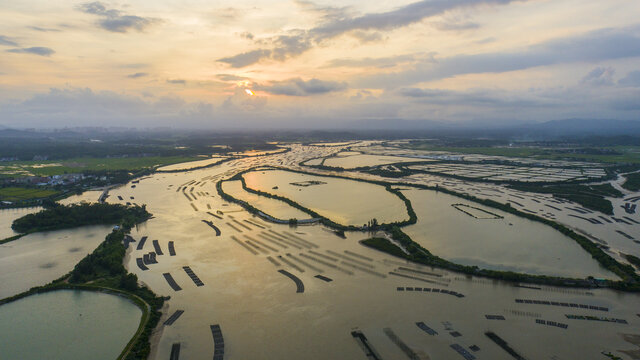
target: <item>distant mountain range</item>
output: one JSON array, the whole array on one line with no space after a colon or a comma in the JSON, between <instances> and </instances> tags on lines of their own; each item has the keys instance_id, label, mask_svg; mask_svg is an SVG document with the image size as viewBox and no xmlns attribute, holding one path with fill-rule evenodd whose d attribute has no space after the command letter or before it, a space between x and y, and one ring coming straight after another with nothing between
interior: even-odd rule
<instances>
[{"instance_id":1,"label":"distant mountain range","mask_svg":"<svg viewBox=\"0 0 640 360\"><path fill-rule=\"evenodd\" d=\"M381 119L364 119L348 122L326 124L327 129L279 129L265 130L266 134L291 131L296 133L332 131L344 132L363 135L374 134L378 137L387 134L392 137L420 137L432 135L442 135L484 137L536 138L550 138L580 136L608 136L627 135L636 136L640 135L640 121L601 119L572 119L554 120L538 123L519 123L515 124L495 123L488 121L453 122L429 120ZM83 137L89 134L112 133L125 133L134 134L138 132L165 132L180 131L179 127L171 131L165 128L161 129L88 128L67 128L51 130L15 129L0 125L0 138L39 138L53 135L57 138L72 137ZM226 132L224 131L207 130L213 133ZM259 129L252 132L260 132Z\"/></svg>"}]
</instances>

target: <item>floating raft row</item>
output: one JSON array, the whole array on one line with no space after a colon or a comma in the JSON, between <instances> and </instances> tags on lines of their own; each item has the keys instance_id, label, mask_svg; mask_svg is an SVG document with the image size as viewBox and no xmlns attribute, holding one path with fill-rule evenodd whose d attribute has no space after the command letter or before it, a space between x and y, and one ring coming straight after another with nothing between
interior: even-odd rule
<instances>
[{"instance_id":1,"label":"floating raft row","mask_svg":"<svg viewBox=\"0 0 640 360\"><path fill-rule=\"evenodd\" d=\"M370 343L366 337L362 332L358 330L359 331L352 331L351 333L352 337L356 339L368 358L374 360L382 360L381 356L377 352Z\"/></svg>"},{"instance_id":2,"label":"floating raft row","mask_svg":"<svg viewBox=\"0 0 640 360\"><path fill-rule=\"evenodd\" d=\"M187 274L198 287L203 286L204 286L204 284L199 278L192 270L189 266L183 266L184 271L187 273Z\"/></svg>"},{"instance_id":3,"label":"floating raft row","mask_svg":"<svg viewBox=\"0 0 640 360\"><path fill-rule=\"evenodd\" d=\"M222 219L222 217L211 212L207 211L206 213L210 215L219 219Z\"/></svg>"},{"instance_id":4,"label":"floating raft row","mask_svg":"<svg viewBox=\"0 0 640 360\"><path fill-rule=\"evenodd\" d=\"M285 270L280 269L282 270L278 270L278 272L290 278L296 284L297 288L296 293L303 293L304 291L304 285L302 281L299 278Z\"/></svg>"},{"instance_id":5,"label":"floating raft row","mask_svg":"<svg viewBox=\"0 0 640 360\"><path fill-rule=\"evenodd\" d=\"M224 339L221 330L220 326L216 324L217 325L210 325L211 330L214 342L214 351L213 360L223 360L224 354Z\"/></svg>"},{"instance_id":6,"label":"floating raft row","mask_svg":"<svg viewBox=\"0 0 640 360\"><path fill-rule=\"evenodd\" d=\"M610 310L606 307L603 307L591 305L571 303L560 302L550 301L537 300L521 299L515 299L515 303L535 304L540 305L545 305L558 306L578 308L585 309L608 312Z\"/></svg>"},{"instance_id":7,"label":"floating raft row","mask_svg":"<svg viewBox=\"0 0 640 360\"><path fill-rule=\"evenodd\" d=\"M324 281L326 282L330 282L334 280L330 278L322 275L317 274L319 275L315 275L314 277Z\"/></svg>"},{"instance_id":8,"label":"floating raft row","mask_svg":"<svg viewBox=\"0 0 640 360\"><path fill-rule=\"evenodd\" d=\"M168 243L168 247L169 255L171 256L175 256L176 254L174 245L174 241L169 241Z\"/></svg>"},{"instance_id":9,"label":"floating raft row","mask_svg":"<svg viewBox=\"0 0 640 360\"><path fill-rule=\"evenodd\" d=\"M163 253L159 244L158 240L153 240L153 244L155 251L157 254L158 255L163 255Z\"/></svg>"},{"instance_id":10,"label":"floating raft row","mask_svg":"<svg viewBox=\"0 0 640 360\"><path fill-rule=\"evenodd\" d=\"M466 296L462 294L455 291L445 289L433 288L410 287L409 287L397 287L396 290L399 291L406 291L425 292L440 293L452 295L461 298L465 297Z\"/></svg>"},{"instance_id":11,"label":"floating raft row","mask_svg":"<svg viewBox=\"0 0 640 360\"><path fill-rule=\"evenodd\" d=\"M485 318L489 320L506 320L504 316L500 315L485 315Z\"/></svg>"},{"instance_id":12,"label":"floating raft row","mask_svg":"<svg viewBox=\"0 0 640 360\"><path fill-rule=\"evenodd\" d=\"M130 243L132 242L136 242L136 240L132 237L129 235L125 235L123 239L123 244L126 250L128 248Z\"/></svg>"},{"instance_id":13,"label":"floating raft row","mask_svg":"<svg viewBox=\"0 0 640 360\"><path fill-rule=\"evenodd\" d=\"M476 357L460 345L456 343L449 346L464 358L464 359L469 360L474 360L477 358Z\"/></svg>"},{"instance_id":14,"label":"floating raft row","mask_svg":"<svg viewBox=\"0 0 640 360\"><path fill-rule=\"evenodd\" d=\"M163 273L163 275L169 285L174 291L179 291L183 289L176 283L174 279L171 275L170 273Z\"/></svg>"},{"instance_id":15,"label":"floating raft row","mask_svg":"<svg viewBox=\"0 0 640 360\"><path fill-rule=\"evenodd\" d=\"M428 326L423 322L416 322L416 325L422 330L428 334L432 336L438 335L438 332L434 330Z\"/></svg>"},{"instance_id":16,"label":"floating raft row","mask_svg":"<svg viewBox=\"0 0 640 360\"><path fill-rule=\"evenodd\" d=\"M139 268L144 271L147 270L148 270L148 268L144 263L143 258L136 258L136 263Z\"/></svg>"},{"instance_id":17,"label":"floating raft row","mask_svg":"<svg viewBox=\"0 0 640 360\"><path fill-rule=\"evenodd\" d=\"M628 321L623 319L612 318L600 317L591 316L577 315L565 314L565 315L568 319L581 320L588 320L595 321L610 322L624 324L628 324Z\"/></svg>"},{"instance_id":18,"label":"floating raft row","mask_svg":"<svg viewBox=\"0 0 640 360\"><path fill-rule=\"evenodd\" d=\"M149 252L151 253L145 254L143 256L143 263L146 265L154 264L158 263L157 259L156 258L156 254L153 252Z\"/></svg>"},{"instance_id":19,"label":"floating raft row","mask_svg":"<svg viewBox=\"0 0 640 360\"><path fill-rule=\"evenodd\" d=\"M184 312L183 310L177 310L163 323L165 326L169 326L173 324Z\"/></svg>"},{"instance_id":20,"label":"floating raft row","mask_svg":"<svg viewBox=\"0 0 640 360\"><path fill-rule=\"evenodd\" d=\"M140 240L137 246L137 250L142 250L145 244L148 237L147 236L143 236Z\"/></svg>"},{"instance_id":21,"label":"floating raft row","mask_svg":"<svg viewBox=\"0 0 640 360\"><path fill-rule=\"evenodd\" d=\"M180 343L173 343L172 346L170 356L170 360L179 360L180 348Z\"/></svg>"},{"instance_id":22,"label":"floating raft row","mask_svg":"<svg viewBox=\"0 0 640 360\"><path fill-rule=\"evenodd\" d=\"M538 324L552 326L558 327L563 329L567 329L568 327L568 325L566 324L560 323L553 321L544 320L540 319L535 319L535 323Z\"/></svg>"},{"instance_id":23,"label":"floating raft row","mask_svg":"<svg viewBox=\"0 0 640 360\"><path fill-rule=\"evenodd\" d=\"M206 223L208 225L213 229L215 230L216 234L216 236L220 236L221 234L221 232L219 228L214 225L211 221L206 220L202 220L202 222Z\"/></svg>"}]
</instances>

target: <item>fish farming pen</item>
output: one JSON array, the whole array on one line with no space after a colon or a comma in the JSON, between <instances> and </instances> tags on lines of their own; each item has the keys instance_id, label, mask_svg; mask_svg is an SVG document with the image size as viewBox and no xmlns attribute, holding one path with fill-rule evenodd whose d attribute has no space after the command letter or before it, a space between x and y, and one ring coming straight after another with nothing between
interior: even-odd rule
<instances>
[{"instance_id":1,"label":"fish farming pen","mask_svg":"<svg viewBox=\"0 0 640 360\"><path fill-rule=\"evenodd\" d=\"M384 328L383 331L387 336L395 345L399 347L402 352L406 354L409 359L414 360L420 360L420 357L405 343L395 334L391 328Z\"/></svg>"},{"instance_id":2,"label":"fish farming pen","mask_svg":"<svg viewBox=\"0 0 640 360\"><path fill-rule=\"evenodd\" d=\"M233 225L229 222L226 222L225 224L230 227L236 231L240 233L244 232L243 231Z\"/></svg>"},{"instance_id":3,"label":"fish farming pen","mask_svg":"<svg viewBox=\"0 0 640 360\"><path fill-rule=\"evenodd\" d=\"M190 204L194 210L194 211L198 212L196 211L199 211L197 207L192 203L190 203Z\"/></svg>"},{"instance_id":4,"label":"fish farming pen","mask_svg":"<svg viewBox=\"0 0 640 360\"><path fill-rule=\"evenodd\" d=\"M442 278L444 276L441 274L429 272L413 269L408 268L404 267L398 267L398 270L408 272L410 272L423 275L438 277Z\"/></svg>"},{"instance_id":5,"label":"fish farming pen","mask_svg":"<svg viewBox=\"0 0 640 360\"><path fill-rule=\"evenodd\" d=\"M384 278L388 277L384 274L371 270L368 268L349 263L345 261L341 261L341 264L358 270L369 274L383 278Z\"/></svg>"},{"instance_id":6,"label":"fish farming pen","mask_svg":"<svg viewBox=\"0 0 640 360\"><path fill-rule=\"evenodd\" d=\"M389 274L394 276L406 278L420 281L435 284L446 286L450 285L449 284L429 279L425 279L420 277L405 274L394 271L390 271Z\"/></svg>"},{"instance_id":7,"label":"fish farming pen","mask_svg":"<svg viewBox=\"0 0 640 360\"><path fill-rule=\"evenodd\" d=\"M415 324L422 330L426 333L432 336L438 335L438 332L434 330L428 326L423 322L416 322Z\"/></svg>"},{"instance_id":8,"label":"fish farming pen","mask_svg":"<svg viewBox=\"0 0 640 360\"><path fill-rule=\"evenodd\" d=\"M200 287L205 285L204 284L200 279L192 270L189 266L183 266L183 269L196 285L196 286Z\"/></svg>"},{"instance_id":9,"label":"fish farming pen","mask_svg":"<svg viewBox=\"0 0 640 360\"><path fill-rule=\"evenodd\" d=\"M256 251L252 248L238 239L234 236L231 236L230 238L237 243L254 255L258 255L258 252Z\"/></svg>"},{"instance_id":10,"label":"fish farming pen","mask_svg":"<svg viewBox=\"0 0 640 360\"><path fill-rule=\"evenodd\" d=\"M396 291L400 291L401 292L405 291L414 292L412 291L419 292L424 292L441 293L450 295L455 296L459 298L462 298L466 296L461 293L458 293L458 292L446 289L432 288L410 287L396 287Z\"/></svg>"},{"instance_id":11,"label":"fish farming pen","mask_svg":"<svg viewBox=\"0 0 640 360\"><path fill-rule=\"evenodd\" d=\"M123 201L125 199L121 198L123 197L119 195L117 196L120 201Z\"/></svg>"},{"instance_id":12,"label":"fish farming pen","mask_svg":"<svg viewBox=\"0 0 640 360\"><path fill-rule=\"evenodd\" d=\"M568 329L568 325L566 324L553 321L544 320L540 319L535 319L535 323L538 324L557 327L564 329Z\"/></svg>"},{"instance_id":13,"label":"fish farming pen","mask_svg":"<svg viewBox=\"0 0 640 360\"><path fill-rule=\"evenodd\" d=\"M636 239L632 236L628 234L623 231L619 230L614 230L618 233L624 237L630 240L634 240Z\"/></svg>"},{"instance_id":14,"label":"fish farming pen","mask_svg":"<svg viewBox=\"0 0 640 360\"><path fill-rule=\"evenodd\" d=\"M374 269L375 267L373 265L359 261L360 260L355 260L346 256L335 252L331 250L326 250L326 252L332 255L355 264L357 264L367 268Z\"/></svg>"},{"instance_id":15,"label":"fish farming pen","mask_svg":"<svg viewBox=\"0 0 640 360\"><path fill-rule=\"evenodd\" d=\"M240 222L236 219L234 219L231 221L242 227L246 229L247 230L251 231L252 229L246 225Z\"/></svg>"},{"instance_id":16,"label":"fish farming pen","mask_svg":"<svg viewBox=\"0 0 640 360\"><path fill-rule=\"evenodd\" d=\"M318 246L312 243L305 240L300 239L300 240L293 238L289 237L285 237L281 234L280 236L279 233L277 238L276 236L271 234L266 234L272 236L272 238L277 239L283 239L280 241L285 241L288 243L293 243L303 247L308 248L306 249L318 248ZM272 232L276 234L278 233Z\"/></svg>"},{"instance_id":17,"label":"fish farming pen","mask_svg":"<svg viewBox=\"0 0 640 360\"><path fill-rule=\"evenodd\" d=\"M492 332L487 332L484 334L488 337L496 344L517 360L526 360L526 358L525 358L518 353L512 348L510 346L506 341L501 338L496 334Z\"/></svg>"},{"instance_id":18,"label":"fish farming pen","mask_svg":"<svg viewBox=\"0 0 640 360\"><path fill-rule=\"evenodd\" d=\"M344 253L348 255L372 262L373 262L373 259L370 258L353 252L348 250L344 250Z\"/></svg>"},{"instance_id":19,"label":"fish farming pen","mask_svg":"<svg viewBox=\"0 0 640 360\"><path fill-rule=\"evenodd\" d=\"M476 357L460 345L456 343L449 346L464 358L464 359L469 360L474 360L477 358Z\"/></svg>"},{"instance_id":20,"label":"fish farming pen","mask_svg":"<svg viewBox=\"0 0 640 360\"><path fill-rule=\"evenodd\" d=\"M323 270L312 265L300 259L289 253L288 253L285 255L289 257L293 260L314 271L319 273L323 273L324 272Z\"/></svg>"},{"instance_id":21,"label":"fish farming pen","mask_svg":"<svg viewBox=\"0 0 640 360\"><path fill-rule=\"evenodd\" d=\"M273 265L278 267L282 265L276 260L272 257L271 256L267 256L267 260L271 262Z\"/></svg>"},{"instance_id":22,"label":"fish farming pen","mask_svg":"<svg viewBox=\"0 0 640 360\"><path fill-rule=\"evenodd\" d=\"M170 356L170 360L179 360L180 348L180 343L173 343L172 346Z\"/></svg>"},{"instance_id":23,"label":"fish farming pen","mask_svg":"<svg viewBox=\"0 0 640 360\"><path fill-rule=\"evenodd\" d=\"M597 306L591 305L581 304L561 302L549 301L541 300L519 299L515 299L515 303L526 304L546 305L553 306L557 306L577 308L584 309L599 311L603 311L607 312L610 310L606 307Z\"/></svg>"},{"instance_id":24,"label":"fish farming pen","mask_svg":"<svg viewBox=\"0 0 640 360\"><path fill-rule=\"evenodd\" d=\"M368 359L375 360L382 360L381 356L377 352L370 343L362 331L357 330L351 332L352 337L356 340L363 350Z\"/></svg>"},{"instance_id":25,"label":"fish farming pen","mask_svg":"<svg viewBox=\"0 0 640 360\"><path fill-rule=\"evenodd\" d=\"M319 275L315 275L314 277L326 282L331 282L334 280L330 278L322 275L317 274Z\"/></svg>"},{"instance_id":26,"label":"fish farming pen","mask_svg":"<svg viewBox=\"0 0 640 360\"><path fill-rule=\"evenodd\" d=\"M144 271L150 269L144 264L143 259L144 258L136 258L136 263L139 268Z\"/></svg>"},{"instance_id":27,"label":"fish farming pen","mask_svg":"<svg viewBox=\"0 0 640 360\"><path fill-rule=\"evenodd\" d=\"M153 245L154 249L155 249L155 253L160 256L164 254L163 253L159 244L158 240L154 240L152 241Z\"/></svg>"},{"instance_id":28,"label":"fish farming pen","mask_svg":"<svg viewBox=\"0 0 640 360\"><path fill-rule=\"evenodd\" d=\"M163 273L163 275L169 285L174 291L178 291L182 290L182 289L176 282L170 273Z\"/></svg>"},{"instance_id":29,"label":"fish farming pen","mask_svg":"<svg viewBox=\"0 0 640 360\"><path fill-rule=\"evenodd\" d=\"M317 252L312 250L309 250L309 253L331 261L337 262L340 261L336 258L331 257L327 255L320 253Z\"/></svg>"},{"instance_id":30,"label":"fish farming pen","mask_svg":"<svg viewBox=\"0 0 640 360\"><path fill-rule=\"evenodd\" d=\"M184 312L184 310L177 310L162 324L166 326L171 326Z\"/></svg>"},{"instance_id":31,"label":"fish farming pen","mask_svg":"<svg viewBox=\"0 0 640 360\"><path fill-rule=\"evenodd\" d=\"M257 227L263 229L267 228L266 227L250 220L249 219L245 219L244 221Z\"/></svg>"},{"instance_id":32,"label":"fish farming pen","mask_svg":"<svg viewBox=\"0 0 640 360\"><path fill-rule=\"evenodd\" d=\"M259 233L258 236L266 240L272 240L272 242L280 242L288 245L297 249L302 249L302 247L294 243L280 239L265 233Z\"/></svg>"},{"instance_id":33,"label":"fish farming pen","mask_svg":"<svg viewBox=\"0 0 640 360\"><path fill-rule=\"evenodd\" d=\"M206 220L202 220L202 222L203 222L210 226L216 232L216 236L220 236L221 234L221 233L220 229L213 224L213 222Z\"/></svg>"},{"instance_id":34,"label":"fish farming pen","mask_svg":"<svg viewBox=\"0 0 640 360\"><path fill-rule=\"evenodd\" d=\"M350 275L355 274L351 271L343 268L336 265L316 258L306 254L300 252L300 256L311 260L326 266L344 273Z\"/></svg>"},{"instance_id":35,"label":"fish farming pen","mask_svg":"<svg viewBox=\"0 0 640 360\"><path fill-rule=\"evenodd\" d=\"M612 318L600 317L585 315L577 315L565 314L565 315L568 319L579 320L586 320L595 321L608 322L624 324L628 324L628 321L623 319Z\"/></svg>"},{"instance_id":36,"label":"fish farming pen","mask_svg":"<svg viewBox=\"0 0 640 360\"><path fill-rule=\"evenodd\" d=\"M216 324L217 325L209 325L212 333L214 344L214 351L213 360L223 360L224 356L224 339L221 330L220 326Z\"/></svg>"},{"instance_id":37,"label":"fish farming pen","mask_svg":"<svg viewBox=\"0 0 640 360\"><path fill-rule=\"evenodd\" d=\"M132 237L129 235L125 235L123 239L123 244L126 250L127 249L128 249L130 243L132 242L136 242L136 240Z\"/></svg>"},{"instance_id":38,"label":"fish farming pen","mask_svg":"<svg viewBox=\"0 0 640 360\"><path fill-rule=\"evenodd\" d=\"M151 253L144 254L143 257L143 263L146 265L154 264L158 263L156 258L156 254L153 252L149 252Z\"/></svg>"},{"instance_id":39,"label":"fish farming pen","mask_svg":"<svg viewBox=\"0 0 640 360\"><path fill-rule=\"evenodd\" d=\"M506 320L504 316L502 315L486 315L485 313L485 318L489 320Z\"/></svg>"},{"instance_id":40,"label":"fish farming pen","mask_svg":"<svg viewBox=\"0 0 640 360\"><path fill-rule=\"evenodd\" d=\"M272 247L263 243L262 242L251 237L247 235L245 235L243 236L252 242L273 252L279 252L279 250Z\"/></svg>"},{"instance_id":41,"label":"fish farming pen","mask_svg":"<svg viewBox=\"0 0 640 360\"><path fill-rule=\"evenodd\" d=\"M282 270L278 270L278 272L286 276L292 280L295 284L297 288L296 293L303 293L304 291L304 285L302 281L297 277L289 272L281 269Z\"/></svg>"},{"instance_id":42,"label":"fish farming pen","mask_svg":"<svg viewBox=\"0 0 640 360\"><path fill-rule=\"evenodd\" d=\"M281 255L277 255L280 260L281 261L287 265L302 273L304 272L304 269L293 263L282 256Z\"/></svg>"},{"instance_id":43,"label":"fish farming pen","mask_svg":"<svg viewBox=\"0 0 640 360\"><path fill-rule=\"evenodd\" d=\"M256 244L248 240L244 242L252 247L256 249L260 252L264 254L268 254L269 252L268 250L264 249Z\"/></svg>"},{"instance_id":44,"label":"fish farming pen","mask_svg":"<svg viewBox=\"0 0 640 360\"><path fill-rule=\"evenodd\" d=\"M171 256L175 256L176 254L174 245L174 241L169 241L168 243L168 247L169 255Z\"/></svg>"},{"instance_id":45,"label":"fish farming pen","mask_svg":"<svg viewBox=\"0 0 640 360\"><path fill-rule=\"evenodd\" d=\"M271 243L284 249L287 249L288 247L288 246L269 238L263 237L263 239ZM243 235L248 239L253 240L257 242L255 239L247 235Z\"/></svg>"},{"instance_id":46,"label":"fish farming pen","mask_svg":"<svg viewBox=\"0 0 640 360\"><path fill-rule=\"evenodd\" d=\"M137 248L137 250L142 250L145 244L148 237L149 236L143 236L138 243Z\"/></svg>"},{"instance_id":47,"label":"fish farming pen","mask_svg":"<svg viewBox=\"0 0 640 360\"><path fill-rule=\"evenodd\" d=\"M210 215L219 219L223 219L222 217L211 212L207 211L206 213Z\"/></svg>"}]
</instances>

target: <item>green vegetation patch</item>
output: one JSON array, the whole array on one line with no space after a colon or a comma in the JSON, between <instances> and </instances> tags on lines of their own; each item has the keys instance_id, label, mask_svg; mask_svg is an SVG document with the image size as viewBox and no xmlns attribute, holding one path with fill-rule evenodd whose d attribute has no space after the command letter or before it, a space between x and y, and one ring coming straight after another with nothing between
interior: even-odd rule
<instances>
[{"instance_id":1,"label":"green vegetation patch","mask_svg":"<svg viewBox=\"0 0 640 360\"><path fill-rule=\"evenodd\" d=\"M89 225L98 225L102 224L113 225L122 223L126 225L134 224L137 220L150 218L150 214L146 210L145 206L126 206L118 204L94 203L83 203L77 204L65 205L53 204L49 207L39 212L33 214L29 214L15 220L12 225L13 230L20 233L28 233L63 229Z\"/></svg>"},{"instance_id":2,"label":"green vegetation patch","mask_svg":"<svg viewBox=\"0 0 640 360\"><path fill-rule=\"evenodd\" d=\"M17 161L4 163L0 169L0 173L4 173L2 169L16 169L16 168L35 176L48 176L77 173L82 173L86 171L106 171L123 170L134 171L185 162L198 160L202 160L202 157L192 156L151 156L147 157L128 157L106 158L92 158L88 157L74 158L61 161ZM5 174L8 176L14 175L12 174Z\"/></svg>"},{"instance_id":3,"label":"green vegetation patch","mask_svg":"<svg viewBox=\"0 0 640 360\"><path fill-rule=\"evenodd\" d=\"M0 188L0 201L10 201L12 202L17 201L39 199L46 198L54 196L58 194L58 192L54 190L34 188L12 187L7 187L3 188Z\"/></svg>"},{"instance_id":4,"label":"green vegetation patch","mask_svg":"<svg viewBox=\"0 0 640 360\"><path fill-rule=\"evenodd\" d=\"M640 173L634 173L626 175L626 180L622 185L622 187L628 190L633 191L639 191L640 189Z\"/></svg>"}]
</instances>

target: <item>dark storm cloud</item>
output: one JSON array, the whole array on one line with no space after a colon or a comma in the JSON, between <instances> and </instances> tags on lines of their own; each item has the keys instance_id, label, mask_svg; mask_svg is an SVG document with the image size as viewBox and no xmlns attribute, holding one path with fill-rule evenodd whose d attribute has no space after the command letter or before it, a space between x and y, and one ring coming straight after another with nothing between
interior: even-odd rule
<instances>
[{"instance_id":1,"label":"dark storm cloud","mask_svg":"<svg viewBox=\"0 0 640 360\"><path fill-rule=\"evenodd\" d=\"M321 42L348 33L354 34L363 41L372 41L382 39L378 32L392 30L410 25L421 21L427 18L439 15L453 9L490 4L500 5L522 0L425 0L407 5L388 12L368 14L360 16L350 16L345 8L328 8L324 10L326 15L324 23L309 30L300 30L295 33L275 37L266 41L271 45L271 49L260 49L217 60L229 64L235 67L244 67L258 62L263 59L272 59L278 61L282 61L288 58L300 55ZM309 2L303 1L297 1L301 5L312 6ZM233 61L240 56L243 61Z\"/></svg>"},{"instance_id":2,"label":"dark storm cloud","mask_svg":"<svg viewBox=\"0 0 640 360\"><path fill-rule=\"evenodd\" d=\"M11 46L18 46L18 44L10 38L6 36L0 35L0 45Z\"/></svg>"},{"instance_id":3,"label":"dark storm cloud","mask_svg":"<svg viewBox=\"0 0 640 360\"><path fill-rule=\"evenodd\" d=\"M143 72L138 72L136 73L135 73L127 75L127 78L131 78L134 79L148 76L150 74Z\"/></svg>"},{"instance_id":4,"label":"dark storm cloud","mask_svg":"<svg viewBox=\"0 0 640 360\"><path fill-rule=\"evenodd\" d=\"M148 27L160 21L158 19L133 15L127 15L116 9L109 9L101 2L97 1L95 2L85 3L77 6L77 9L85 13L95 15L102 18L98 21L98 25L105 30L115 32L124 33L133 30L140 32L144 31Z\"/></svg>"},{"instance_id":5,"label":"dark storm cloud","mask_svg":"<svg viewBox=\"0 0 640 360\"><path fill-rule=\"evenodd\" d=\"M239 54L234 56L222 58L216 61L226 63L235 68L244 67L257 62L261 59L267 57L271 56L271 51L269 50L257 49L259 50L255 50Z\"/></svg>"},{"instance_id":6,"label":"dark storm cloud","mask_svg":"<svg viewBox=\"0 0 640 360\"><path fill-rule=\"evenodd\" d=\"M298 78L274 82L268 85L256 85L255 89L278 95L299 96L308 96L324 94L343 90L347 87L346 83L341 82L325 81L317 79L313 79L306 81Z\"/></svg>"},{"instance_id":7,"label":"dark storm cloud","mask_svg":"<svg viewBox=\"0 0 640 360\"><path fill-rule=\"evenodd\" d=\"M42 56L50 56L56 52L54 50L47 47L30 47L28 48L18 48L6 50L8 52L15 53L19 53L32 54Z\"/></svg>"},{"instance_id":8,"label":"dark storm cloud","mask_svg":"<svg viewBox=\"0 0 640 360\"><path fill-rule=\"evenodd\" d=\"M640 87L640 71L633 71L629 73L623 78L618 81L618 84L623 86L634 87Z\"/></svg>"},{"instance_id":9,"label":"dark storm cloud","mask_svg":"<svg viewBox=\"0 0 640 360\"><path fill-rule=\"evenodd\" d=\"M412 69L395 73L369 76L358 82L361 87L393 87L428 81L438 80L464 74L497 73L527 69L534 67L577 62L594 62L640 56L640 27L615 29L607 28L567 37L555 39L527 47L519 51L486 53L470 55L460 55L439 59L435 62L419 64Z\"/></svg>"}]
</instances>

